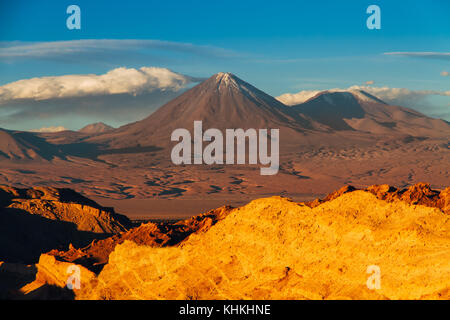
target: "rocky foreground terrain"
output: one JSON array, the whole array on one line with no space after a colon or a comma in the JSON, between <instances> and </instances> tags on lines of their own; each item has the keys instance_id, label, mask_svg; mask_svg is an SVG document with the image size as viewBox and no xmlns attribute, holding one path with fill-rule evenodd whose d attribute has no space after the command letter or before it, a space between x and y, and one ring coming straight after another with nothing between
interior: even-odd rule
<instances>
[{"instance_id":1,"label":"rocky foreground terrain","mask_svg":"<svg viewBox=\"0 0 450 320\"><path fill-rule=\"evenodd\" d=\"M105 208L90 199L86 198L70 189L61 189L45 187L40 187L29 189L23 189L0 186L0 260L11 262L22 262L31 263L37 261L41 253L57 248L66 249L72 244L78 246L84 246L96 239L105 238L117 233L128 230L131 226L131 221L125 216L116 214L112 208Z\"/></svg>"},{"instance_id":2,"label":"rocky foreground terrain","mask_svg":"<svg viewBox=\"0 0 450 320\"><path fill-rule=\"evenodd\" d=\"M282 197L273 197L255 200L240 208L223 207L187 220L148 223L135 227L120 225L110 211L109 219L100 219L101 224L110 235L98 238L86 246L76 245L45 251L32 263L6 260L0 263L0 295L4 298L27 299L450 299L450 188L441 191L433 190L426 184L417 184L406 189L399 189L386 185L376 185L360 190L347 186L323 198L301 204ZM380 289L370 290L366 285L368 277L367 268L374 265L380 268L381 284ZM68 268L75 265L81 269L80 289L67 290ZM69 220L80 216L79 211L65 211L67 215L42 213L49 221ZM32 191L22 191L29 197L25 202L48 196L34 196ZM37 240L50 234L33 234ZM90 209L81 217L90 220ZM6 202L8 210L19 205ZM49 200L58 202L63 200L60 193L57 199ZM11 224L3 220L1 227ZM14 249L15 239L8 245ZM40 209L27 215L36 215Z\"/></svg>"}]
</instances>

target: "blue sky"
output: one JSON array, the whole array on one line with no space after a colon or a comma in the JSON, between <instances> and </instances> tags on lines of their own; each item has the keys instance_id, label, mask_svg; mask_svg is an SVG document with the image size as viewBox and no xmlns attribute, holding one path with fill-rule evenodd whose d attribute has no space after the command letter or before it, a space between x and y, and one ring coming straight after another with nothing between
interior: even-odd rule
<instances>
[{"instance_id":1,"label":"blue sky","mask_svg":"<svg viewBox=\"0 0 450 320\"><path fill-rule=\"evenodd\" d=\"M408 98L410 106L428 114L449 119L449 96L424 93L429 92L445 92L450 90L450 57L450 2L446 0L418 1L264 1L116 1L63 1L59 0L35 1L16 0L0 2L0 86L23 79L74 74L102 74L119 67L131 68L154 67L168 68L178 73L195 77L207 77L221 71L231 72L274 96L306 90L319 90L364 85L366 81L373 81L372 86L406 89L422 93ZM84 49L71 54L66 51L38 52L23 57L15 51L2 55L2 49L27 44L80 40L82 39L155 40L159 42L138 42L128 47L120 43L104 48ZM64 112L54 117L47 115L35 118L43 103L24 105L15 103L0 107L0 116L14 113L14 108L33 108L35 116L19 121L8 121L9 128L28 129L59 124L75 129L92 120L101 120L99 115L85 115L82 110L79 117L66 118ZM66 26L66 7L76 3L81 9L81 30L68 30ZM366 26L366 7L376 3L381 9L381 30L369 30ZM118 126L131 119L119 115L108 122ZM146 110L141 110L134 117L142 116ZM399 51L405 54L385 54ZM58 104L67 103L61 99Z\"/></svg>"}]
</instances>

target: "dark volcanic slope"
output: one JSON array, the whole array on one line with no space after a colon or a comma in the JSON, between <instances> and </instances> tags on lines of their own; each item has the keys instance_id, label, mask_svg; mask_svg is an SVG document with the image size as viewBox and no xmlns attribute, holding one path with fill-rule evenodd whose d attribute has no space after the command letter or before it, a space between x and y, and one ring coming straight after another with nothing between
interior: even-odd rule
<instances>
[{"instance_id":1,"label":"dark volcanic slope","mask_svg":"<svg viewBox=\"0 0 450 320\"><path fill-rule=\"evenodd\" d=\"M430 118L414 110L403 107L389 105L364 91L356 90L348 91L326 91L319 93L314 97L303 103L292 107L295 111L308 117L312 120L319 122L335 130L354 130L373 133L371 134L403 134L416 136L437 137L444 137L450 135L450 125L443 120Z\"/></svg>"},{"instance_id":2,"label":"dark volcanic slope","mask_svg":"<svg viewBox=\"0 0 450 320\"><path fill-rule=\"evenodd\" d=\"M56 156L61 156L61 153L58 147L49 143L44 139L33 133L27 132L17 132L0 129L0 160L10 159L11 160L40 160L44 159L49 160Z\"/></svg>"},{"instance_id":3,"label":"dark volcanic slope","mask_svg":"<svg viewBox=\"0 0 450 320\"><path fill-rule=\"evenodd\" d=\"M192 132L194 120L202 120L204 130L211 128L225 129L230 128L240 128L244 129L251 128L278 128L282 131L287 130L291 132L303 132L321 128L318 124L313 121L308 120L302 115L294 112L276 99L229 73L219 73L191 89L163 106L146 119L122 127L109 133L90 139L91 142L107 143L111 148L121 148L134 146L165 145L169 143L172 131L178 128L186 128Z\"/></svg>"}]
</instances>

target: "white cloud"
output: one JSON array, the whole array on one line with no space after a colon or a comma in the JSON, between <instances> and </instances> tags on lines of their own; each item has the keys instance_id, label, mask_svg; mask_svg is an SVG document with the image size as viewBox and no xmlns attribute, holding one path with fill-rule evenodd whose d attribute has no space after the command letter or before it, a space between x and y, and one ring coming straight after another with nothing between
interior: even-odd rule
<instances>
[{"instance_id":1,"label":"white cloud","mask_svg":"<svg viewBox=\"0 0 450 320\"><path fill-rule=\"evenodd\" d=\"M322 91L319 90L304 90L297 93L293 94L288 93L281 95L275 98L277 99L283 103L287 105L293 105L297 104L302 103L313 97L320 92Z\"/></svg>"},{"instance_id":2,"label":"white cloud","mask_svg":"<svg viewBox=\"0 0 450 320\"><path fill-rule=\"evenodd\" d=\"M447 77L445 76L450 76L450 73L446 71L442 71L441 74L441 76Z\"/></svg>"},{"instance_id":3,"label":"white cloud","mask_svg":"<svg viewBox=\"0 0 450 320\"><path fill-rule=\"evenodd\" d=\"M385 55L403 56L408 57L426 58L431 59L435 59L450 60L450 52L386 52Z\"/></svg>"},{"instance_id":4,"label":"white cloud","mask_svg":"<svg viewBox=\"0 0 450 320\"><path fill-rule=\"evenodd\" d=\"M116 52L126 52L144 50L159 50L194 54L203 56L220 57L224 58L238 56L233 51L217 47L205 45L196 45L188 43L175 42L146 39L86 39L82 40L59 41L47 42L25 42L21 41L5 42L0 42L0 57L5 59L28 58L69 57L68 56L81 58L79 55L88 54L91 59L93 54L107 55Z\"/></svg>"},{"instance_id":5,"label":"white cloud","mask_svg":"<svg viewBox=\"0 0 450 320\"><path fill-rule=\"evenodd\" d=\"M372 80L367 81L365 83L366 85L370 85L374 84L374 81Z\"/></svg>"},{"instance_id":6,"label":"white cloud","mask_svg":"<svg viewBox=\"0 0 450 320\"><path fill-rule=\"evenodd\" d=\"M420 99L429 96L433 95L446 96L450 96L450 91L424 90L412 90L404 88L375 87L363 86L353 86L347 89L352 90L362 90L367 92L388 103L401 105L402 101L405 105L410 102L416 99Z\"/></svg>"},{"instance_id":7,"label":"white cloud","mask_svg":"<svg viewBox=\"0 0 450 320\"><path fill-rule=\"evenodd\" d=\"M0 86L0 104L5 104L12 101L25 99L36 100L43 100L63 98L79 97L101 95L124 94L136 95L140 93L148 93L155 90L166 91L177 91L185 87L188 83L193 82L193 78L176 73L164 68L150 67L143 67L139 69L129 68L120 68L114 69L102 75L89 74L79 75L70 75L47 77L34 78L21 80Z\"/></svg>"},{"instance_id":8,"label":"white cloud","mask_svg":"<svg viewBox=\"0 0 450 320\"><path fill-rule=\"evenodd\" d=\"M51 126L49 127L44 127L39 129L31 130L29 131L35 132L39 132L43 133L45 132L49 133L54 132L59 132L68 130L68 129L62 126Z\"/></svg>"}]
</instances>

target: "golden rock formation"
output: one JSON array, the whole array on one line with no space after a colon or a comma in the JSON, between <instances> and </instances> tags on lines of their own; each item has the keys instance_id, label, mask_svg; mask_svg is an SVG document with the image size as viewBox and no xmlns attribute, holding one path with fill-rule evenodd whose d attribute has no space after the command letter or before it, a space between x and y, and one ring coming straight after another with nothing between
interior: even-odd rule
<instances>
[{"instance_id":1,"label":"golden rock formation","mask_svg":"<svg viewBox=\"0 0 450 320\"><path fill-rule=\"evenodd\" d=\"M21 288L21 292L25 295L27 299L49 299L53 298L64 299L72 299L75 293L67 288L67 282L73 283L69 279L74 273L72 267L76 266L78 274L77 276L80 281L82 280L88 282L95 278L95 274L83 267L66 262L62 262L55 259L55 257L47 254L42 254L36 267L37 271L35 280Z\"/></svg>"},{"instance_id":2,"label":"golden rock formation","mask_svg":"<svg viewBox=\"0 0 450 320\"><path fill-rule=\"evenodd\" d=\"M100 206L93 201L84 197L69 189L59 189L47 187L39 187L31 189L18 189L4 186L0 186L0 194L5 199L9 196L7 208L17 209L22 210L30 214L37 215L49 219L74 223L79 231L83 231L99 233L110 233L112 234L127 230L130 225L130 221L124 216L116 214L111 208L104 208Z\"/></svg>"},{"instance_id":3,"label":"golden rock formation","mask_svg":"<svg viewBox=\"0 0 450 320\"><path fill-rule=\"evenodd\" d=\"M125 216L115 213L112 208L105 208L70 189L62 189L43 187L24 189L0 186L0 259L7 262L30 263L36 263L40 255L53 249L67 250L71 243L77 246L86 246L95 239L101 239L128 230L132 225L130 220Z\"/></svg>"},{"instance_id":4,"label":"golden rock formation","mask_svg":"<svg viewBox=\"0 0 450 320\"><path fill-rule=\"evenodd\" d=\"M20 288L24 298L63 299L450 299L450 243L449 188L442 191L434 191L425 183L401 190L387 185L371 186L363 191L347 186L321 200L298 204L280 196L255 200L237 210L226 206L180 222L149 223L103 240L96 241L87 247L79 249L71 246L68 251L53 251L42 255L35 268L36 280ZM70 290L65 288L69 275L67 271L72 265L80 268L80 289ZM0 271L11 272L19 279L33 270L33 266L0 265ZM379 270L379 287L370 285L374 275L373 270Z\"/></svg>"},{"instance_id":5,"label":"golden rock formation","mask_svg":"<svg viewBox=\"0 0 450 320\"><path fill-rule=\"evenodd\" d=\"M364 190L370 192L373 194L379 199L392 202L398 200L404 201L411 204L418 204L441 209L445 213L450 214L450 186L441 191L431 189L430 185L426 183L418 183L405 189L399 189L386 184L382 185L372 185ZM306 205L313 207L320 205L321 203L335 199L343 194L359 190L352 186L348 185L336 191L329 194L323 199L316 199L312 201L305 202Z\"/></svg>"},{"instance_id":6,"label":"golden rock formation","mask_svg":"<svg viewBox=\"0 0 450 320\"><path fill-rule=\"evenodd\" d=\"M47 253L54 256L61 261L76 263L82 265L92 271L99 272L108 261L108 257L117 245L122 243L127 240L131 241L137 244L158 247L173 246L178 244L194 232L205 232L216 223L224 218L233 208L225 206L220 208L212 210L206 213L195 216L189 219L175 222L145 223L140 226L101 240L95 240L90 244L83 248L76 248L72 246L67 251L53 250Z\"/></svg>"},{"instance_id":7,"label":"golden rock formation","mask_svg":"<svg viewBox=\"0 0 450 320\"><path fill-rule=\"evenodd\" d=\"M204 233L194 233L177 247L156 248L127 241L115 247L109 258L109 262L97 278L86 278L81 289L75 292L76 299L425 299L429 298L450 299L450 218L439 209L397 201L387 202L366 191L352 191L313 208L278 197L255 200L243 207L234 210ZM380 289L371 289L366 285L370 276L367 272L369 266L377 266L380 270Z\"/></svg>"}]
</instances>

